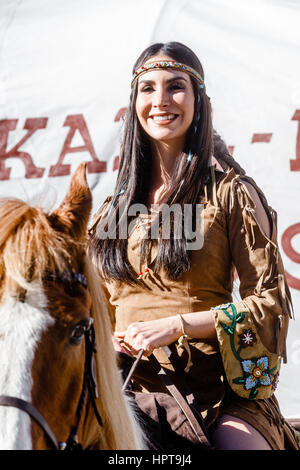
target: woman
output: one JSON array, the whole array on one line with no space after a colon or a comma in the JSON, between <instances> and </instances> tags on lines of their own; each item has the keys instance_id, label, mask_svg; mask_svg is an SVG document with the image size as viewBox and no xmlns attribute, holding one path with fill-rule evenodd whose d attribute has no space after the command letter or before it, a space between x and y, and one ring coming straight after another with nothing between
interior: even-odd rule
<instances>
[{"instance_id":1,"label":"woman","mask_svg":"<svg viewBox=\"0 0 300 470\"><path fill-rule=\"evenodd\" d=\"M160 347L175 343L181 365L185 370L186 381L193 392L210 433L213 444L221 449L275 449L296 448L293 432L283 418L273 393L277 382L281 360L285 360L285 341L291 309L291 300L276 239L275 213L268 205L263 193L232 158L220 138L213 130L210 100L206 93L203 69L197 57L188 47L176 42L153 44L141 54L134 67L130 103L127 113L120 156L120 166L114 196L107 199L96 215L90 230L95 261L105 281L110 304L116 349L134 357L143 348L143 357L133 379L133 390L147 392L163 390L156 373L152 371L147 358L152 352L180 385L177 375L163 357ZM235 267L240 279L241 301L232 302L232 292ZM157 204L176 207L176 216L164 217L157 209ZM167 225L171 236L162 236ZM136 218L135 207L142 213ZM194 233L196 240L188 233Z\"/></svg>"}]
</instances>

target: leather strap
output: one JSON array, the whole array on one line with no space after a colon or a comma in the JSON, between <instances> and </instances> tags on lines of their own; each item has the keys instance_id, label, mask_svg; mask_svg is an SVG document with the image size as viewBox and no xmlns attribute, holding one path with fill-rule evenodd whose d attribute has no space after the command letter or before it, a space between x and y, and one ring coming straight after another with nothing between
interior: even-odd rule
<instances>
[{"instance_id":1,"label":"leather strap","mask_svg":"<svg viewBox=\"0 0 300 470\"><path fill-rule=\"evenodd\" d=\"M124 392L126 390L129 383L136 368L145 350L141 349L138 354L133 364L130 369L124 382L122 388L122 392Z\"/></svg>"},{"instance_id":2,"label":"leather strap","mask_svg":"<svg viewBox=\"0 0 300 470\"><path fill-rule=\"evenodd\" d=\"M61 446L59 446L56 438L52 430L44 418L41 414L32 404L21 399L16 397L1 395L0 398L0 406L8 406L17 408L25 412L31 416L39 425L41 427L56 449L59 450Z\"/></svg>"},{"instance_id":3,"label":"leather strap","mask_svg":"<svg viewBox=\"0 0 300 470\"><path fill-rule=\"evenodd\" d=\"M200 413L198 413L196 409L192 410L193 404L193 394L189 391L185 399L184 397L172 381L170 377L165 370L161 366L153 354L148 357L150 362L155 368L156 370L159 369L158 374L159 377L169 392L174 398L183 412L200 443L200 444L209 449L212 449L213 447L209 440L205 425L202 417ZM167 359L171 362L170 358L172 354L170 348L166 346L160 349L165 353ZM186 389L186 385L184 382L185 387ZM178 370L176 367L176 372Z\"/></svg>"}]
</instances>

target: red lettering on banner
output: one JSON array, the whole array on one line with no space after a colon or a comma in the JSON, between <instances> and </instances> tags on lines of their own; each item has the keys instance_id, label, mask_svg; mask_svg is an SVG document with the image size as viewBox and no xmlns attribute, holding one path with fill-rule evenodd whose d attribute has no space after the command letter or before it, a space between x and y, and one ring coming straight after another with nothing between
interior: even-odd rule
<instances>
[{"instance_id":1,"label":"red lettering on banner","mask_svg":"<svg viewBox=\"0 0 300 470\"><path fill-rule=\"evenodd\" d=\"M228 150L231 156L233 156L233 154L235 146L228 146Z\"/></svg>"},{"instance_id":2,"label":"red lettering on banner","mask_svg":"<svg viewBox=\"0 0 300 470\"><path fill-rule=\"evenodd\" d=\"M118 122L123 118L125 117L127 111L127 107L124 107L120 108L116 115L114 119L114 122Z\"/></svg>"},{"instance_id":3,"label":"red lettering on banner","mask_svg":"<svg viewBox=\"0 0 300 470\"><path fill-rule=\"evenodd\" d=\"M119 156L116 156L114 160L113 167L113 171L118 170L119 168Z\"/></svg>"},{"instance_id":4,"label":"red lettering on banner","mask_svg":"<svg viewBox=\"0 0 300 470\"><path fill-rule=\"evenodd\" d=\"M294 116L293 114L292 120L294 120L298 121L298 127L296 145L296 159L290 160L290 170L293 171L300 171L300 110L298 110L300 109L296 110Z\"/></svg>"},{"instance_id":5,"label":"red lettering on banner","mask_svg":"<svg viewBox=\"0 0 300 470\"><path fill-rule=\"evenodd\" d=\"M46 128L48 118L30 118L25 121L24 129L29 130L25 135L11 150L7 151L7 144L9 132L13 131L17 128L18 119L0 120L0 180L7 180L10 178L11 168L5 168L5 160L8 158L19 158L25 166L25 178L38 178L42 177L45 170L45 168L40 168L34 165L31 155L27 152L21 151L19 149L37 130Z\"/></svg>"},{"instance_id":6,"label":"red lettering on banner","mask_svg":"<svg viewBox=\"0 0 300 470\"><path fill-rule=\"evenodd\" d=\"M285 270L286 277L289 287L294 288L296 290L300 290L300 279L294 277L287 272Z\"/></svg>"},{"instance_id":7,"label":"red lettering on banner","mask_svg":"<svg viewBox=\"0 0 300 470\"><path fill-rule=\"evenodd\" d=\"M282 241L281 239L283 249L285 253L290 259L296 263L300 264L300 253L296 252L292 246L291 242L294 236L300 233L300 222L291 226L286 229L282 236ZM289 286L297 290L300 290L300 279L295 278L286 271L286 275Z\"/></svg>"},{"instance_id":8,"label":"red lettering on banner","mask_svg":"<svg viewBox=\"0 0 300 470\"><path fill-rule=\"evenodd\" d=\"M57 163L51 166L49 172L49 176L53 177L56 176L63 176L71 174L71 164L63 164L64 157L68 153L85 152L89 152L93 160L93 161L88 162L87 167L89 173L98 173L106 171L106 162L100 161L97 157L85 120L82 114L72 115L67 116L63 126L69 126L70 130L65 141ZM85 144L81 146L73 147L70 146L75 133L77 130L80 132Z\"/></svg>"},{"instance_id":9,"label":"red lettering on banner","mask_svg":"<svg viewBox=\"0 0 300 470\"><path fill-rule=\"evenodd\" d=\"M300 223L298 223L291 226L286 229L282 236L282 246L287 256L293 261L299 264L300 264L300 253L296 252L292 246L291 241L294 236L298 234L300 234Z\"/></svg>"},{"instance_id":10,"label":"red lettering on banner","mask_svg":"<svg viewBox=\"0 0 300 470\"><path fill-rule=\"evenodd\" d=\"M251 143L262 142L266 142L266 143L270 142L272 137L272 133L254 133L252 137Z\"/></svg>"}]
</instances>

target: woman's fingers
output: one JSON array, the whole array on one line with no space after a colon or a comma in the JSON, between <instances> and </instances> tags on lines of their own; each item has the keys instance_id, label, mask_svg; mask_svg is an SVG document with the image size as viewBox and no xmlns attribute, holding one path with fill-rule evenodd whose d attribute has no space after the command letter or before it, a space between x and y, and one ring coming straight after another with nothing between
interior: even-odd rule
<instances>
[{"instance_id":1,"label":"woman's fingers","mask_svg":"<svg viewBox=\"0 0 300 470\"><path fill-rule=\"evenodd\" d=\"M114 349L119 352L121 352L127 354L131 356L133 356L132 352L131 352L130 348L126 347L126 346L123 341L121 341L117 339L113 336L112 338Z\"/></svg>"},{"instance_id":2,"label":"woman's fingers","mask_svg":"<svg viewBox=\"0 0 300 470\"><path fill-rule=\"evenodd\" d=\"M114 337L119 338L124 338L126 334L126 331L116 331L113 333Z\"/></svg>"},{"instance_id":3,"label":"woman's fingers","mask_svg":"<svg viewBox=\"0 0 300 470\"><path fill-rule=\"evenodd\" d=\"M131 354L136 355L142 348L144 351L144 355L149 356L154 350L156 348L167 345L175 341L179 337L179 333L177 332L178 326L178 320L175 316L170 318L148 321L135 322L129 325L126 331L116 331L114 334L116 338L120 341L130 350Z\"/></svg>"},{"instance_id":4,"label":"woman's fingers","mask_svg":"<svg viewBox=\"0 0 300 470\"><path fill-rule=\"evenodd\" d=\"M130 325L126 331L115 331L114 334L115 338L119 341L121 340L122 344L129 350L132 355L137 355L142 348L144 351L144 355L147 356L153 352L154 348L149 339L142 330L141 332L139 328L140 321L139 323Z\"/></svg>"},{"instance_id":5,"label":"woman's fingers","mask_svg":"<svg viewBox=\"0 0 300 470\"><path fill-rule=\"evenodd\" d=\"M140 350L143 348L141 347L137 348L136 343L137 345L137 342L128 337L128 333L126 332L115 332L114 335L114 341L118 343L120 348L122 348L122 352L125 352L133 356L137 355Z\"/></svg>"}]
</instances>

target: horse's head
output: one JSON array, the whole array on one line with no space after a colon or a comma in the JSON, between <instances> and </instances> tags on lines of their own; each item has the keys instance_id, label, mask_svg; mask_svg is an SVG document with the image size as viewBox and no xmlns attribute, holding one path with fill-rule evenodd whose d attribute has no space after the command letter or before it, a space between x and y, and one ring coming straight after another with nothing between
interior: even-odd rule
<instances>
[{"instance_id":1,"label":"horse's head","mask_svg":"<svg viewBox=\"0 0 300 470\"><path fill-rule=\"evenodd\" d=\"M11 396L31 403L45 418L59 441L65 441L76 421L76 410L82 390L85 355L85 334L89 327L91 300L85 281L85 259L87 226L93 201L85 177L85 164L81 164L73 176L69 190L60 207L51 214L46 214L39 208L30 206L22 201L5 199L0 201L0 395ZM0 406L0 449L34 449L51 448L51 443L39 425L26 413L15 407Z\"/></svg>"},{"instance_id":2,"label":"horse's head","mask_svg":"<svg viewBox=\"0 0 300 470\"><path fill-rule=\"evenodd\" d=\"M92 202L92 196L86 180L85 167L83 162L74 174L67 194L59 208L47 215L39 207L33 207L19 200L7 199L0 200L0 437L0 449L52 449L55 442L64 442L76 431L83 448L120 449L135 449L141 446L139 430L121 390L121 383L111 339L112 331L106 301L97 272L87 257L87 228ZM97 349L93 348L96 339ZM94 392L98 388L98 396Z\"/></svg>"}]
</instances>

